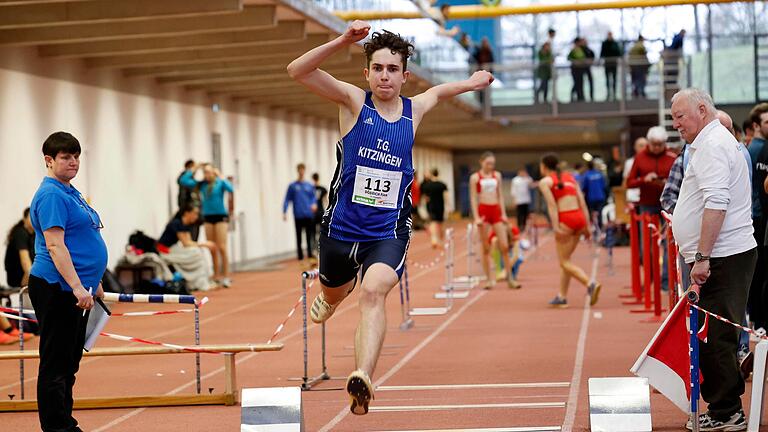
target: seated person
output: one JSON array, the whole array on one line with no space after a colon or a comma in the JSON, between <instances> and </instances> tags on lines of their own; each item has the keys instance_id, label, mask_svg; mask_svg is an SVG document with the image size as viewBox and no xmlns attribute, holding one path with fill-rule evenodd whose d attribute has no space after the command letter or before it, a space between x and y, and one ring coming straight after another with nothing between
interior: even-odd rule
<instances>
[{"instance_id":1,"label":"seated person","mask_svg":"<svg viewBox=\"0 0 768 432\"><path fill-rule=\"evenodd\" d=\"M4 265L7 275L7 282L10 287L19 288L27 285L34 254L34 231L32 227L29 207L23 211L23 218L12 227L7 236L6 243L6 250L4 260ZM8 320L0 315L0 344L9 344L18 342L19 333L17 329L13 328ZM25 340L32 337L32 333L25 333ZM25 304L29 306L31 302L26 298Z\"/></svg>"},{"instance_id":2,"label":"seated person","mask_svg":"<svg viewBox=\"0 0 768 432\"><path fill-rule=\"evenodd\" d=\"M205 291L218 288L217 284L210 277L212 273L201 248L207 248L213 254L216 250L215 243L208 241L199 243L192 240L191 233L192 227L199 218L199 208L187 203L167 225L157 243L157 247L161 257L164 261L178 270L187 282L187 289Z\"/></svg>"},{"instance_id":3,"label":"seated person","mask_svg":"<svg viewBox=\"0 0 768 432\"><path fill-rule=\"evenodd\" d=\"M510 224L507 231L509 248L508 254L512 267L512 274L510 287L515 288L520 288L521 284L517 280L517 276L520 265L522 262L522 258L520 242L520 233L519 228L515 225ZM491 246L491 255L493 259L493 263L497 270L497 279L504 279L506 275L501 257L501 252L498 246L498 241L494 232L492 231L489 236L488 240Z\"/></svg>"}]
</instances>

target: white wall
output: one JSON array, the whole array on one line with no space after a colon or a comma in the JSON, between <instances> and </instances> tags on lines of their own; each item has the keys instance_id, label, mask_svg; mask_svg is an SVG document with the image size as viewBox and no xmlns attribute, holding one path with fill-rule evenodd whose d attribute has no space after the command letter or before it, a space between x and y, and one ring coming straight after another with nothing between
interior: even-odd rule
<instances>
[{"instance_id":1,"label":"white wall","mask_svg":"<svg viewBox=\"0 0 768 432\"><path fill-rule=\"evenodd\" d=\"M282 221L282 202L286 186L295 178L295 165L306 162L308 174L318 171L325 186L330 182L335 164L334 150L339 131L336 123L246 104L222 103L222 110L214 114L210 107L211 102L203 94L187 94L177 89L159 86L148 80L129 80L112 71L88 71L76 63L47 63L38 58L33 51L24 49L0 49L0 232L4 234L21 216L45 173L41 149L42 143L49 134L58 130L68 131L79 139L83 148L81 170L73 183L90 201L104 221L103 234L108 246L111 267L121 255L130 233L138 228L154 238L159 236L176 205L176 178L188 158L206 162L212 158L211 133L221 133L223 174L236 176L236 214L245 216L232 237L233 260L238 261L264 257L292 251L294 247L293 223ZM438 166L442 179L452 187L452 164L450 152L417 147L414 156L417 168L423 172L427 167ZM0 276L4 283L5 273L0 260Z\"/></svg>"}]
</instances>

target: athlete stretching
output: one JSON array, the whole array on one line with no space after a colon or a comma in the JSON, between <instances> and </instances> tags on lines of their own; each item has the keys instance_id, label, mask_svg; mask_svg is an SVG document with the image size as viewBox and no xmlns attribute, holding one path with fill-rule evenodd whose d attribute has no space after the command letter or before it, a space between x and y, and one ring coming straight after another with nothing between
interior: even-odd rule
<instances>
[{"instance_id":1,"label":"athlete stretching","mask_svg":"<svg viewBox=\"0 0 768 432\"><path fill-rule=\"evenodd\" d=\"M346 386L351 398L351 412L360 415L366 414L373 395L371 379L383 343L386 327L385 299L388 293L397 283L402 274L411 233L411 206L410 191L413 179L412 149L416 130L424 115L439 102L465 92L483 90L493 81L492 75L484 71L475 72L468 80L438 85L411 99L400 96L401 89L408 78L407 61L414 47L398 35L386 31L374 33L364 47L368 66L362 71L371 89L366 91L348 83L338 80L319 68L322 62L335 53L368 36L370 24L355 20L343 35L302 55L288 66L289 75L315 93L338 104L341 139L337 142L337 165L331 185L329 204L322 221L320 243L319 266L322 291L315 299L311 308L311 318L315 323L325 322L354 288L358 271L362 270L360 305L361 317L356 333L355 344L357 369L349 375Z\"/></svg>"}]
</instances>

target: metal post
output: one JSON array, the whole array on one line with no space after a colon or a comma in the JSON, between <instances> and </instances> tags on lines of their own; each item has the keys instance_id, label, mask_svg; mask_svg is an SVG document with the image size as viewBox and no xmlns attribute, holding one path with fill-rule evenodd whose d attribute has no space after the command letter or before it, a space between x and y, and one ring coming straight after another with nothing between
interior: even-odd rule
<instances>
[{"instance_id":1,"label":"metal post","mask_svg":"<svg viewBox=\"0 0 768 432\"><path fill-rule=\"evenodd\" d=\"M196 300L194 304L194 316L195 338L195 345L198 346L200 345L200 328L199 305ZM200 354L199 352L195 354L196 356L196 388L197 394L201 394L201 371Z\"/></svg>"},{"instance_id":2,"label":"metal post","mask_svg":"<svg viewBox=\"0 0 768 432\"><path fill-rule=\"evenodd\" d=\"M24 359L19 359L20 383L20 396L21 400L25 400L25 380ZM24 296L29 289L26 287L22 287L19 292L20 295L19 300L19 314L20 318L24 318ZM19 337L20 351L23 352L24 350L24 320L20 319L18 324L19 326Z\"/></svg>"},{"instance_id":3,"label":"metal post","mask_svg":"<svg viewBox=\"0 0 768 432\"><path fill-rule=\"evenodd\" d=\"M698 322L698 310L689 305L690 317L689 331L690 335L690 363L691 407L691 412L692 432L700 432L698 398L699 400L699 359L698 332L699 325Z\"/></svg>"},{"instance_id":4,"label":"metal post","mask_svg":"<svg viewBox=\"0 0 768 432\"><path fill-rule=\"evenodd\" d=\"M321 326L321 339L322 349L321 347L322 355L321 361L322 365L322 370L321 379L328 380L330 377L327 372L326 355L326 326L324 321Z\"/></svg>"},{"instance_id":5,"label":"metal post","mask_svg":"<svg viewBox=\"0 0 768 432\"><path fill-rule=\"evenodd\" d=\"M468 281L471 285L473 283L472 264L472 260L474 256L474 251L472 241L472 232L473 224L469 223L467 226L467 232L466 236L467 246L467 275Z\"/></svg>"},{"instance_id":6,"label":"metal post","mask_svg":"<svg viewBox=\"0 0 768 432\"><path fill-rule=\"evenodd\" d=\"M309 390L310 386L308 382L308 341L307 318L307 278L305 272L302 276L302 280L301 284L302 288L303 332L303 358L304 370L302 378L302 390Z\"/></svg>"},{"instance_id":7,"label":"metal post","mask_svg":"<svg viewBox=\"0 0 768 432\"><path fill-rule=\"evenodd\" d=\"M413 321L410 314L408 275L407 265L404 265L403 275L400 280L399 286L400 286L401 315L402 317L400 326L400 330L403 331L410 329L413 325ZM404 278L406 282L402 282Z\"/></svg>"},{"instance_id":8,"label":"metal post","mask_svg":"<svg viewBox=\"0 0 768 432\"><path fill-rule=\"evenodd\" d=\"M453 229L450 228L446 230L447 243L445 246L445 286L447 287L446 304L447 309L451 309L453 305L453 293L454 289L453 284L453 280L451 268L453 264Z\"/></svg>"}]
</instances>

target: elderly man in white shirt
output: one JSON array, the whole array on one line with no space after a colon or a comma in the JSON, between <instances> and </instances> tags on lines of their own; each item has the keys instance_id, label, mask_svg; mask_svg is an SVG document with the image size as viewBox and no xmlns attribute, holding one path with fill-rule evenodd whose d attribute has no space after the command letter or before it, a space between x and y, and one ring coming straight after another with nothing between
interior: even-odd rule
<instances>
[{"instance_id":1,"label":"elderly man in white shirt","mask_svg":"<svg viewBox=\"0 0 768 432\"><path fill-rule=\"evenodd\" d=\"M751 186L748 166L736 140L730 132L720 124L712 99L707 93L697 89L684 89L672 98L673 125L690 145L690 157L673 217L672 230L686 263L691 266L691 281L700 285L700 307L735 322L742 320L754 267L757 257L751 217ZM704 379L701 389L702 396L708 404L708 411L700 416L701 431L733 431L746 430L746 423L741 403L744 385L736 355L739 333L738 329L716 320L709 320L708 342L701 345L700 365ZM693 429L690 421L687 429Z\"/></svg>"}]
</instances>

